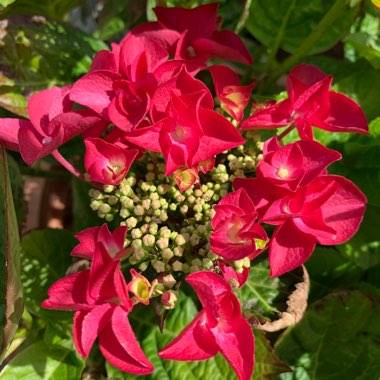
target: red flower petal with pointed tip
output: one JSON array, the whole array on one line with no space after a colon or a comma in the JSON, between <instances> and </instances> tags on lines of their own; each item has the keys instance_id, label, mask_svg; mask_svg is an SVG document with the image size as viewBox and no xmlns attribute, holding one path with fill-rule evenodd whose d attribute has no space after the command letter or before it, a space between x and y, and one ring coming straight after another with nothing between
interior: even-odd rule
<instances>
[{"instance_id":1,"label":"red flower petal with pointed tip","mask_svg":"<svg viewBox=\"0 0 380 380\"><path fill-rule=\"evenodd\" d=\"M212 272L202 271L187 276L186 280L195 290L204 308L190 324L168 345L159 352L159 356L167 359L180 360L202 360L213 357L218 351L224 356L235 371L240 380L250 379L253 371L254 361L254 340L251 328L242 315L240 305L229 284L224 278Z\"/></svg>"},{"instance_id":2,"label":"red flower petal with pointed tip","mask_svg":"<svg viewBox=\"0 0 380 380\"><path fill-rule=\"evenodd\" d=\"M154 368L141 349L138 343L128 320L127 315L121 306L116 306L113 310L109 323L106 324L99 335L99 346L102 353L106 359L111 364L122 371L135 374L147 374L152 372Z\"/></svg>"},{"instance_id":3,"label":"red flower petal with pointed tip","mask_svg":"<svg viewBox=\"0 0 380 380\"><path fill-rule=\"evenodd\" d=\"M285 222L277 228L271 239L269 251L270 277L274 277L279 276L303 264L311 255L314 249L316 242L316 240L314 236L307 234L301 231L295 226L293 221L290 220Z\"/></svg>"}]
</instances>

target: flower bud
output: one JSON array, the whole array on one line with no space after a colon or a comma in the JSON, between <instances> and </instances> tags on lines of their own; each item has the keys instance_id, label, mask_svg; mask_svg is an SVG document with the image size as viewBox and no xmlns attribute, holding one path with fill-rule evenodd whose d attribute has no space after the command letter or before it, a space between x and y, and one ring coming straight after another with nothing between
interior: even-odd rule
<instances>
[{"instance_id":1,"label":"flower bud","mask_svg":"<svg viewBox=\"0 0 380 380\"><path fill-rule=\"evenodd\" d=\"M173 309L175 306L178 299L178 294L176 291L170 290L166 292L161 296L161 301L164 306L165 309Z\"/></svg>"}]
</instances>

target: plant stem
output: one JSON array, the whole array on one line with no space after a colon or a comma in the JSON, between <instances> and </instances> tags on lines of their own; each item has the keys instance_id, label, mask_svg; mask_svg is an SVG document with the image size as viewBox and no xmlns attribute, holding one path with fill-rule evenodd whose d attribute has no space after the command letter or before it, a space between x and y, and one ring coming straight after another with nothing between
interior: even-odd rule
<instances>
[{"instance_id":1,"label":"plant stem","mask_svg":"<svg viewBox=\"0 0 380 380\"><path fill-rule=\"evenodd\" d=\"M52 156L65 168L76 177L80 179L84 180L84 174L79 171L69 162L60 154L58 150L56 150L52 152Z\"/></svg>"},{"instance_id":2,"label":"plant stem","mask_svg":"<svg viewBox=\"0 0 380 380\"><path fill-rule=\"evenodd\" d=\"M325 15L316 27L302 43L294 53L294 54L289 57L279 65L261 88L261 92L265 92L280 76L289 71L290 68L292 67L313 48L314 45L326 30L326 29L330 27L339 16L342 9L346 4L348 0L337 0L334 4L330 9Z\"/></svg>"}]
</instances>

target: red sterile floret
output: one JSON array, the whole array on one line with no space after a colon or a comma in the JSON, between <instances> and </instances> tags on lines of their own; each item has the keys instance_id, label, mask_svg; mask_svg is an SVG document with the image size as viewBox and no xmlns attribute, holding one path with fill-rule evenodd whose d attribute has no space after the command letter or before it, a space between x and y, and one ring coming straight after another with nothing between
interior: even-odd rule
<instances>
[{"instance_id":1,"label":"red sterile floret","mask_svg":"<svg viewBox=\"0 0 380 380\"><path fill-rule=\"evenodd\" d=\"M87 357L95 341L99 336L99 347L105 358L113 365L123 371L138 374L146 374L153 371L153 367L144 354L137 341L128 320L128 313L133 309L133 304L128 295L128 287L125 281L120 268L120 257L108 252L106 247L101 240L97 238L90 269L66 277L53 284L48 291L49 299L44 301L42 306L50 309L67 310L77 311L74 316L73 335L75 345L77 350L82 357ZM81 242L83 250L90 249L94 241L90 241L88 248L83 247L85 242ZM93 228L92 231L87 231L87 239L95 232ZM99 230L97 235L106 234L106 231ZM80 236L85 240L85 236Z\"/></svg>"},{"instance_id":2,"label":"red sterile floret","mask_svg":"<svg viewBox=\"0 0 380 380\"><path fill-rule=\"evenodd\" d=\"M89 128L105 128L107 123L92 112L87 110L83 110L71 111L72 105L69 99L69 95L70 87L53 87L34 94L29 100L28 105L28 113L31 121L19 119L0 119L0 141L6 140L6 146L16 150L19 150L24 161L30 165L39 159L50 154L66 142Z\"/></svg>"},{"instance_id":3,"label":"red sterile floret","mask_svg":"<svg viewBox=\"0 0 380 380\"><path fill-rule=\"evenodd\" d=\"M257 213L254 204L244 189L239 190L228 194L214 207L216 213L212 220L212 226L214 230L210 237L210 246L213 251L228 261L232 261L239 260L247 256L251 259L257 256L265 247L268 239L265 231L261 225L257 222Z\"/></svg>"},{"instance_id":4,"label":"red sterile floret","mask_svg":"<svg viewBox=\"0 0 380 380\"><path fill-rule=\"evenodd\" d=\"M178 43L177 50L177 56L186 59L190 58L194 56L205 61L212 57L218 57L241 62L252 65L253 61L251 55L238 35L231 31L227 30L218 30L219 22L217 15L218 4L213 3L196 7L192 9L188 9L177 7L168 8L164 7L155 7L154 11L157 17L158 22L163 28L179 32L182 36Z\"/></svg>"},{"instance_id":5,"label":"red sterile floret","mask_svg":"<svg viewBox=\"0 0 380 380\"><path fill-rule=\"evenodd\" d=\"M242 144L244 140L236 129L229 121L219 114L210 109L201 107L203 96L207 96L207 93L203 94L194 94L198 100L196 104L187 96L180 97L172 93L170 102L166 117L151 127L137 129L129 134L126 139L132 143L147 149L163 153L166 164L165 176L171 174L176 170L183 167L192 168L196 167L198 164L213 158L217 154Z\"/></svg>"},{"instance_id":6,"label":"red sterile floret","mask_svg":"<svg viewBox=\"0 0 380 380\"><path fill-rule=\"evenodd\" d=\"M342 94L330 91L332 77L326 75L316 67L311 65L303 64L294 68L289 74L287 82L287 89L289 98L272 105L259 109L255 112L241 124L241 129L250 129L254 128L269 129L273 129L289 125L295 125L299 134L302 139L313 139L312 125L324 130L335 132L354 132L368 134L368 127L365 115L358 104L349 98Z\"/></svg>"},{"instance_id":7,"label":"red sterile floret","mask_svg":"<svg viewBox=\"0 0 380 380\"><path fill-rule=\"evenodd\" d=\"M257 177L266 179L276 186L280 186L294 191L297 187L305 185L316 178L319 174L324 173L326 168L332 163L341 159L341 153L327 148L315 141L298 141L281 147L278 142L277 138L273 137L265 142L263 152L263 158L259 163L257 170Z\"/></svg>"},{"instance_id":8,"label":"red sterile floret","mask_svg":"<svg viewBox=\"0 0 380 380\"><path fill-rule=\"evenodd\" d=\"M201 311L189 325L170 343L159 352L159 356L166 359L192 361L209 359L219 352L223 355L234 370L240 380L250 380L254 365L254 337L250 326L242 315L240 305L229 284L223 277L213 272L201 271L187 276L186 280L195 290L203 307Z\"/></svg>"},{"instance_id":9,"label":"red sterile floret","mask_svg":"<svg viewBox=\"0 0 380 380\"><path fill-rule=\"evenodd\" d=\"M131 165L138 154L138 150L129 150L123 149L115 145L98 138L88 138L85 140L86 150L84 160L84 164L89 177L90 181L104 184L117 185L125 178Z\"/></svg>"},{"instance_id":10,"label":"red sterile floret","mask_svg":"<svg viewBox=\"0 0 380 380\"><path fill-rule=\"evenodd\" d=\"M235 119L237 122L241 122L246 107L249 102L251 93L254 86L253 84L245 86L241 86L240 79L235 72L226 66L220 65L215 65L208 67L213 80L217 98L219 99L222 109Z\"/></svg>"},{"instance_id":11,"label":"red sterile floret","mask_svg":"<svg viewBox=\"0 0 380 380\"><path fill-rule=\"evenodd\" d=\"M356 232L364 215L366 198L362 192L350 181L341 176L331 175L321 175L306 186L299 188L296 192L289 195L272 203L260 221L277 226L271 239L269 250L270 276L278 276L303 264L311 255L316 243L327 245L334 245L343 243L350 239Z\"/></svg>"}]
</instances>

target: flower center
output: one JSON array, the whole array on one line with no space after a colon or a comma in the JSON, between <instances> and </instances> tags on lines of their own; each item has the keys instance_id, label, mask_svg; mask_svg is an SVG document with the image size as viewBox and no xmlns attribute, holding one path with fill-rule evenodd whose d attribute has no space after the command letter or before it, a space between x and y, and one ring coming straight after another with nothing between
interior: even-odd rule
<instances>
[{"instance_id":1,"label":"flower center","mask_svg":"<svg viewBox=\"0 0 380 380\"><path fill-rule=\"evenodd\" d=\"M277 174L277 176L283 179L283 178L287 178L289 175L289 170L285 168L281 167L282 168L279 168L276 174Z\"/></svg>"},{"instance_id":2,"label":"flower center","mask_svg":"<svg viewBox=\"0 0 380 380\"><path fill-rule=\"evenodd\" d=\"M180 126L182 125L177 125L175 130L171 133L171 137L176 141L181 143L185 140L188 133L184 126Z\"/></svg>"}]
</instances>

